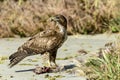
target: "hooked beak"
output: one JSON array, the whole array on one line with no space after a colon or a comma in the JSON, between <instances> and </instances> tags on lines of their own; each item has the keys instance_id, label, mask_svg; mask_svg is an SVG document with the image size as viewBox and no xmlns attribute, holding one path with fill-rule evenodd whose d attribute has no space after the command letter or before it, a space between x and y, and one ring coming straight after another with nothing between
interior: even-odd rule
<instances>
[{"instance_id":1,"label":"hooked beak","mask_svg":"<svg viewBox=\"0 0 120 80\"><path fill-rule=\"evenodd\" d=\"M54 17L50 17L48 20L52 22L53 21L58 21L58 19L57 18L53 16Z\"/></svg>"}]
</instances>

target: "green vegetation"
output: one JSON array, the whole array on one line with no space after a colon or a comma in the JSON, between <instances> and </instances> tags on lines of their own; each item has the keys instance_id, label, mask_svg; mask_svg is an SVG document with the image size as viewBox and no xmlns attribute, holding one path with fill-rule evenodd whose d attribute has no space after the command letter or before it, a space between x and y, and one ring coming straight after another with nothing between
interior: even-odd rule
<instances>
[{"instance_id":1,"label":"green vegetation","mask_svg":"<svg viewBox=\"0 0 120 80\"><path fill-rule=\"evenodd\" d=\"M120 12L119 8L120 3L119 0L73 0L52 0L54 1L48 0L0 0L0 9L1 7L0 14L1 18L0 19L0 37L16 37L16 35L20 36L21 37L25 37L33 35L38 32L43 30L49 27L49 28L53 28L50 24L48 25L46 20L51 16L55 14L62 14L66 16L68 21L68 34L90 34L103 33L107 31L109 32L109 31L114 33L120 31Z\"/></svg>"},{"instance_id":2,"label":"green vegetation","mask_svg":"<svg viewBox=\"0 0 120 80\"><path fill-rule=\"evenodd\" d=\"M74 58L80 55L78 54L74 54L76 55L69 56L62 58L57 58L57 60L65 60Z\"/></svg>"},{"instance_id":3,"label":"green vegetation","mask_svg":"<svg viewBox=\"0 0 120 80\"><path fill-rule=\"evenodd\" d=\"M45 78L48 78L50 80L56 80L57 78L61 78L65 76L59 75L51 76L47 74L46 76L45 74Z\"/></svg>"},{"instance_id":4,"label":"green vegetation","mask_svg":"<svg viewBox=\"0 0 120 80\"><path fill-rule=\"evenodd\" d=\"M87 74L89 75L89 80L120 80L120 45L119 41L116 45L116 46L113 47L111 51L106 53L104 52L100 53L102 54L102 57L101 57L90 59L88 63L87 62L87 67L88 65L91 70L91 73Z\"/></svg>"},{"instance_id":5,"label":"green vegetation","mask_svg":"<svg viewBox=\"0 0 120 80\"><path fill-rule=\"evenodd\" d=\"M118 32L120 32L120 16L117 16L119 17L110 21L109 28L113 33Z\"/></svg>"},{"instance_id":6,"label":"green vegetation","mask_svg":"<svg viewBox=\"0 0 120 80\"><path fill-rule=\"evenodd\" d=\"M25 63L22 63L18 65L25 66L30 66L34 64Z\"/></svg>"},{"instance_id":7,"label":"green vegetation","mask_svg":"<svg viewBox=\"0 0 120 80\"><path fill-rule=\"evenodd\" d=\"M8 58L7 56L0 56L0 64L3 64L5 60L9 59Z\"/></svg>"}]
</instances>

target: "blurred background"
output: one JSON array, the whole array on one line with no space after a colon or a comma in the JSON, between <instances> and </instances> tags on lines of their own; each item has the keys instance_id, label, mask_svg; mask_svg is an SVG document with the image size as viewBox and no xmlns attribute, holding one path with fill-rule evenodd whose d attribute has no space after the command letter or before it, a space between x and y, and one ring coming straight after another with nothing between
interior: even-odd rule
<instances>
[{"instance_id":1,"label":"blurred background","mask_svg":"<svg viewBox=\"0 0 120 80\"><path fill-rule=\"evenodd\" d=\"M46 78L50 80L56 80L56 78L58 78L57 80L120 80L120 0L0 0L0 80L41 80L46 80ZM8 57L17 50L17 48L25 42L28 38L26 38L34 35L37 33L49 28L54 28L54 26L53 25L48 23L48 18L56 14L60 14L64 15L67 19L68 23L68 27L67 31L68 35L76 35L74 36L69 36L67 40L63 46L59 49L57 57L57 64L61 66L62 67L63 65L63 70L60 74L56 72L52 74L42 74L38 76L28 70L33 68L38 65L43 67L42 59L41 61L40 55L32 56L27 58L19 64L15 66L18 66L12 69L8 68L9 61ZM17 69L19 73L15 72ZM68 65L68 70L67 68Z\"/></svg>"},{"instance_id":2,"label":"blurred background","mask_svg":"<svg viewBox=\"0 0 120 80\"><path fill-rule=\"evenodd\" d=\"M28 37L33 35L37 33L38 32L42 31L48 27L46 20L51 16L55 14L62 14L67 17L68 23L68 33L69 35L82 34L95 34L108 32L109 33L116 33L120 31L120 4L119 0L0 0L0 38L9 37Z\"/></svg>"}]
</instances>

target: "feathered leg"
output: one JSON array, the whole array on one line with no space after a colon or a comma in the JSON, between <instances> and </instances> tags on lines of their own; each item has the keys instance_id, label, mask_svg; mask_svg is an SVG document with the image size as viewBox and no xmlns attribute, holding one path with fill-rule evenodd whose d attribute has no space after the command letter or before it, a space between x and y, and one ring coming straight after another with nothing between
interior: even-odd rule
<instances>
[{"instance_id":1,"label":"feathered leg","mask_svg":"<svg viewBox=\"0 0 120 80\"><path fill-rule=\"evenodd\" d=\"M56 58L57 50L50 52L49 55L49 65L54 68L57 67L56 60L55 62Z\"/></svg>"}]
</instances>

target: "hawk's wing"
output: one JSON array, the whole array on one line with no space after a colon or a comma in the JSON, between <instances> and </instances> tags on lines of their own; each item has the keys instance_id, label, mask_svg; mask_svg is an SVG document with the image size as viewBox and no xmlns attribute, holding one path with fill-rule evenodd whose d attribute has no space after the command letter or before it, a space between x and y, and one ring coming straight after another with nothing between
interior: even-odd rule
<instances>
[{"instance_id":1,"label":"hawk's wing","mask_svg":"<svg viewBox=\"0 0 120 80\"><path fill-rule=\"evenodd\" d=\"M20 47L19 46L18 51L11 55L10 55L9 59L10 61L10 65L9 63L10 67L12 67L18 63L23 59L28 56L38 54L44 54L42 53L52 50L50 49L55 49L56 47L59 48L56 46L59 46L61 42L62 36L60 34L53 30L46 30L48 31L44 31L39 33L31 38L25 43Z\"/></svg>"},{"instance_id":2,"label":"hawk's wing","mask_svg":"<svg viewBox=\"0 0 120 80\"><path fill-rule=\"evenodd\" d=\"M19 48L20 50L20 48L24 49L28 49L26 50L30 51L38 53L42 53L41 54L50 50L56 47L60 44L61 38L60 34L58 33L54 30L46 30L48 31L44 31L39 33L31 38Z\"/></svg>"}]
</instances>

